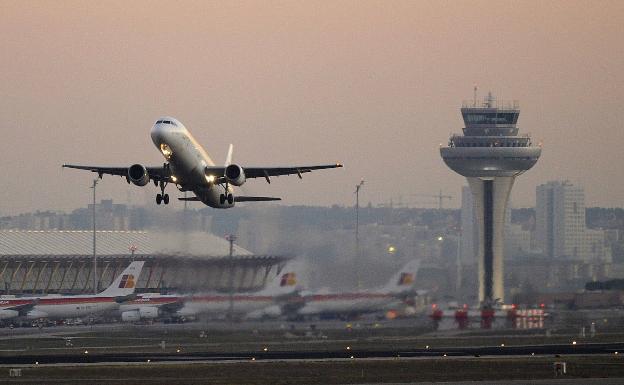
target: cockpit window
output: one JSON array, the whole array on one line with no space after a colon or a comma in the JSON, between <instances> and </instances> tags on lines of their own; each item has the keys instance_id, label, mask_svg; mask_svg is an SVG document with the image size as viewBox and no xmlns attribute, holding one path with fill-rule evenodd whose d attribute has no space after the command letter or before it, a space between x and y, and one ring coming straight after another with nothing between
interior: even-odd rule
<instances>
[{"instance_id":1,"label":"cockpit window","mask_svg":"<svg viewBox=\"0 0 624 385\"><path fill-rule=\"evenodd\" d=\"M177 125L174 121L166 120L160 120L155 123L157 124L161 124L159 123L165 124L169 124L173 125L177 127Z\"/></svg>"}]
</instances>

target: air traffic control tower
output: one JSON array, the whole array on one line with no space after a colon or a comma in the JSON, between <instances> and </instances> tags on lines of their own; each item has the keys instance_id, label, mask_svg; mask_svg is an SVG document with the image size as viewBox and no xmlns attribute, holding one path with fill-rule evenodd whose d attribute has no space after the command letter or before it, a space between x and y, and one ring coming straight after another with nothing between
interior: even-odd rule
<instances>
[{"instance_id":1,"label":"air traffic control tower","mask_svg":"<svg viewBox=\"0 0 624 385\"><path fill-rule=\"evenodd\" d=\"M530 169L537 161L541 153L541 147L532 145L529 134L519 135L516 124L520 113L518 102L498 101L489 93L482 103L475 99L463 103L461 111L464 122L463 135L455 134L450 137L448 146L440 148L441 156L448 167L467 178L473 197L475 218L478 236L479 299L483 307L489 307L500 301L504 301L503 264L505 210L515 177Z\"/></svg>"}]
</instances>

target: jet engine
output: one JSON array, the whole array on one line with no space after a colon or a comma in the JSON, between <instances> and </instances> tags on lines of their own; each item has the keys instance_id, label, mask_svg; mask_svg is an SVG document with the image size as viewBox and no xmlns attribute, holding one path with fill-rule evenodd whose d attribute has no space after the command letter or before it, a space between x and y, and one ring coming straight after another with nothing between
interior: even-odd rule
<instances>
[{"instance_id":1,"label":"jet engine","mask_svg":"<svg viewBox=\"0 0 624 385\"><path fill-rule=\"evenodd\" d=\"M125 311L121 313L121 318L123 322L136 322L140 320L141 318L140 314L138 310L134 310L130 311Z\"/></svg>"},{"instance_id":2,"label":"jet engine","mask_svg":"<svg viewBox=\"0 0 624 385\"><path fill-rule=\"evenodd\" d=\"M48 314L44 312L36 310L31 310L31 311L27 313L26 318L29 319L34 319L47 318L48 316Z\"/></svg>"},{"instance_id":3,"label":"jet engine","mask_svg":"<svg viewBox=\"0 0 624 385\"><path fill-rule=\"evenodd\" d=\"M143 319L153 319L158 317L159 313L158 308L154 307L143 307L139 308L139 314L142 320Z\"/></svg>"},{"instance_id":4,"label":"jet engine","mask_svg":"<svg viewBox=\"0 0 624 385\"><path fill-rule=\"evenodd\" d=\"M0 311L0 319L8 319L17 317L19 314L19 312L15 310L5 309L1 310Z\"/></svg>"},{"instance_id":5,"label":"jet engine","mask_svg":"<svg viewBox=\"0 0 624 385\"><path fill-rule=\"evenodd\" d=\"M244 172L242 167L236 164L229 164L225 169L225 177L228 183L236 186L240 186L245 183L246 180Z\"/></svg>"},{"instance_id":6,"label":"jet engine","mask_svg":"<svg viewBox=\"0 0 624 385\"><path fill-rule=\"evenodd\" d=\"M128 170L128 180L134 184L138 186L144 186L148 184L150 179L147 170L143 165L139 164L135 164L130 166Z\"/></svg>"}]
</instances>

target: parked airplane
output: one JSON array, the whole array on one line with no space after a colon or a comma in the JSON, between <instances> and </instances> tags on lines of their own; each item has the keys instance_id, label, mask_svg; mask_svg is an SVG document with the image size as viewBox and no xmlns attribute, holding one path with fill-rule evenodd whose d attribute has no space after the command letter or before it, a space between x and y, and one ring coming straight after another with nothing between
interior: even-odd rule
<instances>
[{"instance_id":1,"label":"parked airplane","mask_svg":"<svg viewBox=\"0 0 624 385\"><path fill-rule=\"evenodd\" d=\"M209 317L220 318L227 316L230 311L237 317L246 318L260 318L264 316L279 316L281 312L281 306L288 304L290 300L297 297L297 273L286 268L276 274L263 290L248 294L236 293L232 295L220 293L198 294L187 297L184 306L176 312L176 316L189 316L208 315Z\"/></svg>"},{"instance_id":2,"label":"parked airplane","mask_svg":"<svg viewBox=\"0 0 624 385\"><path fill-rule=\"evenodd\" d=\"M140 186L145 186L152 180L162 191L156 195L156 204L169 204L169 195L164 192L169 183L175 184L180 191L192 191L196 197L180 198L178 200L199 201L213 208L229 208L234 206L236 202L263 201L274 201L282 198L250 196L234 196L232 186L241 186L250 178L264 178L269 184L271 176L290 175L296 174L301 178L302 174L316 170L343 167L339 164L283 167L243 167L232 162L232 145L230 145L225 165L221 167L216 166L206 152L181 122L171 117L158 118L151 130L152 141L167 161L161 167L146 167L141 164L135 164L129 167L106 167L63 164L63 167L87 170L97 173L101 179L104 174L117 175L126 178L127 182Z\"/></svg>"},{"instance_id":3,"label":"parked airplane","mask_svg":"<svg viewBox=\"0 0 624 385\"><path fill-rule=\"evenodd\" d=\"M320 291L301 294L305 305L296 311L296 316L300 317L321 316L351 316L389 310L395 310L399 307L405 306L405 301L409 296L417 295L413 288L420 263L418 259L406 264L399 272L392 276L388 284L381 288L374 290L368 290L352 292L326 292Z\"/></svg>"},{"instance_id":4,"label":"parked airplane","mask_svg":"<svg viewBox=\"0 0 624 385\"><path fill-rule=\"evenodd\" d=\"M108 288L98 294L92 295L50 295L35 297L0 297L0 319L7 319L21 317L28 319L58 319L79 318L102 313L116 308L134 292L136 283L138 279L144 263L143 261L134 261L118 276Z\"/></svg>"}]
</instances>

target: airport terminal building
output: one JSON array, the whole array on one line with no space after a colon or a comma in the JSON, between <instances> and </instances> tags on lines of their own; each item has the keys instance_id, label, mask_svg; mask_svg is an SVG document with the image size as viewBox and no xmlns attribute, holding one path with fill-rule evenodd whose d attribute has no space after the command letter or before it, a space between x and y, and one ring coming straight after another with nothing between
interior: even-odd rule
<instances>
[{"instance_id":1,"label":"airport terminal building","mask_svg":"<svg viewBox=\"0 0 624 385\"><path fill-rule=\"evenodd\" d=\"M250 291L257 290L264 286L267 277L272 270L280 270L290 258L272 255L256 255L234 244L232 259L229 255L230 244L227 240L206 232L174 233L161 233L141 231L96 231L97 269L93 267L93 231L40 231L6 230L0 232L0 294L5 295L64 293L69 294L93 293L95 269L98 291L106 288L113 280L133 259L147 261L137 284L137 292L183 293L207 291L229 291L231 285L235 291Z\"/></svg>"}]
</instances>

